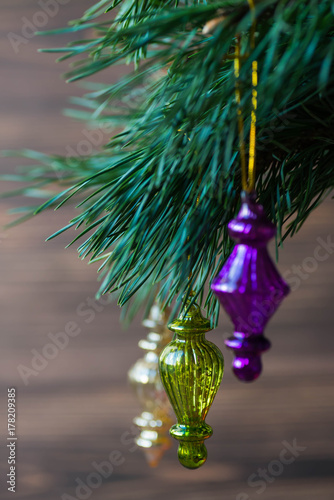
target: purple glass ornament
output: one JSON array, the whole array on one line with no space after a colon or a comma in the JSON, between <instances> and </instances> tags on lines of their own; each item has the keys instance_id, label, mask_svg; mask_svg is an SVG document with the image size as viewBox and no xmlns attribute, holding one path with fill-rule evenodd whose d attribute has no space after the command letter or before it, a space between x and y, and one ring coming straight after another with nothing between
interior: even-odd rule
<instances>
[{"instance_id":1,"label":"purple glass ornament","mask_svg":"<svg viewBox=\"0 0 334 500\"><path fill-rule=\"evenodd\" d=\"M256 203L256 194L243 192L241 208L236 218L228 224L229 234L236 242L234 249L219 274L214 280L211 287L231 319L235 327L234 336L226 340L225 344L234 351L236 357L233 362L233 370L238 379L246 382L255 380L260 374L262 370L261 354L270 348L270 342L264 337L263 332L267 323L289 291L289 287L279 274L268 252L267 243L276 233L276 228L266 217L262 206Z\"/></svg>"}]
</instances>

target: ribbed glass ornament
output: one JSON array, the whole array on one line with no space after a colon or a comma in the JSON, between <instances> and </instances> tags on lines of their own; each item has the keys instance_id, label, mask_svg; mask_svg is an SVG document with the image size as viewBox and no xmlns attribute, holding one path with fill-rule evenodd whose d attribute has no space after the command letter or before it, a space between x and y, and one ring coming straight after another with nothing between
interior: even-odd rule
<instances>
[{"instance_id":1,"label":"ribbed glass ornament","mask_svg":"<svg viewBox=\"0 0 334 500\"><path fill-rule=\"evenodd\" d=\"M174 338L165 348L161 354L159 364L161 379L177 418L177 423L171 427L170 434L179 441L178 457L181 464L190 469L196 469L205 463L207 456L207 451L203 441L212 435L212 428L204 421L217 392L223 376L224 362L222 354L216 346L205 339L205 333L211 330L210 321L202 316L200 309L197 304L193 304L186 314L182 315L168 326L170 330L174 332Z\"/></svg>"}]
</instances>

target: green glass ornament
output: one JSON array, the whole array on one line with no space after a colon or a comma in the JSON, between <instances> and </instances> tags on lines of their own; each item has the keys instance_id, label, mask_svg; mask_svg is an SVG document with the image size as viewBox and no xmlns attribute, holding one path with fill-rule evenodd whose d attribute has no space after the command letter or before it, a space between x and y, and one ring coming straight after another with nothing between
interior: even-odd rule
<instances>
[{"instance_id":1,"label":"green glass ornament","mask_svg":"<svg viewBox=\"0 0 334 500\"><path fill-rule=\"evenodd\" d=\"M159 366L161 379L177 418L177 423L171 427L170 434L179 441L178 457L181 464L190 469L196 469L205 463L207 456L207 451L203 441L212 435L212 428L204 421L222 380L224 365L223 355L215 345L205 339L205 333L211 330L210 321L202 316L200 308L197 304L193 304L186 314L182 313L178 319L168 325L169 329L174 332L173 340L165 347L160 356Z\"/></svg>"}]
</instances>

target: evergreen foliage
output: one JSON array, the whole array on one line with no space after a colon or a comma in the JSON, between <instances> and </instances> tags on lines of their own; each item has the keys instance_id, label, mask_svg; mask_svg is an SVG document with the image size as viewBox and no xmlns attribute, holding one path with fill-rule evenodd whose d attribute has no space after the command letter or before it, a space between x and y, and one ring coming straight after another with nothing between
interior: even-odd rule
<instances>
[{"instance_id":1,"label":"evergreen foliage","mask_svg":"<svg viewBox=\"0 0 334 500\"><path fill-rule=\"evenodd\" d=\"M213 322L217 321L219 310L217 301L205 287L215 276L231 251L232 244L227 235L227 224L238 209L241 184L238 138L237 109L232 55L237 32L243 34L243 62L240 74L246 138L249 131L251 103L251 64L256 58L259 68L258 98L257 191L259 200L278 227L277 245L287 236L296 233L312 211L334 187L334 71L333 67L334 47L333 31L334 5L331 0L256 0L257 29L255 51L250 50L248 33L252 23L247 1L222 1L101 0L65 29L53 32L82 32L89 37L51 51L61 53L60 59L76 58L66 79L74 81L86 78L119 63L133 63L133 71L113 85L87 83L88 93L73 102L84 109L72 109L70 114L96 127L105 124L116 131L103 149L86 158L51 157L24 150L21 155L35 159L38 165L13 178L33 183L22 192L56 183L67 187L35 210L36 214L50 207L58 208L76 196L79 200L79 212L62 231L70 227L77 227L80 256L102 261L100 293L119 291L119 302L131 317L146 298L150 303L156 292L165 306L177 298L175 308L185 303L192 288L196 292L191 300L201 302ZM218 19L213 30L208 32L208 21ZM63 173L60 177L50 175L55 169Z\"/></svg>"}]
</instances>

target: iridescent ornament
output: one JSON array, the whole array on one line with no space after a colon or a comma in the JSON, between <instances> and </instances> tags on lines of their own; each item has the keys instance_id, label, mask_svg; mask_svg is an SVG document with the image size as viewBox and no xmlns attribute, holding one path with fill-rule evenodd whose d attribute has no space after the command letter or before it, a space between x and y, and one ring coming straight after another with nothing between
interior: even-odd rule
<instances>
[{"instance_id":1,"label":"iridescent ornament","mask_svg":"<svg viewBox=\"0 0 334 500\"><path fill-rule=\"evenodd\" d=\"M166 346L161 355L159 363L161 378L166 391L177 417L177 423L171 427L170 434L179 441L178 456L181 464L190 469L194 469L203 465L207 457L207 451L203 441L212 435L212 428L204 422L219 387L223 374L224 361L220 350L212 343L205 339L205 333L211 330L210 321L203 318L199 306L195 304L189 308L186 314L182 313L178 319L171 323L169 327L175 334L173 340Z\"/></svg>"},{"instance_id":2,"label":"iridescent ornament","mask_svg":"<svg viewBox=\"0 0 334 500\"><path fill-rule=\"evenodd\" d=\"M151 309L149 317L143 321L143 325L151 330L148 334L146 339L141 340L138 346L146 351L145 356L137 361L129 371L128 376L132 386L142 407L143 411L138 417L134 418L134 422L139 428L141 432L136 439L136 444L143 449L146 459L151 467L156 467L165 452L171 445L171 440L168 433L168 430L173 421L171 416L172 410L166 394L161 382L158 366L159 356L162 350L171 339L171 334L167 327L167 320L169 312L163 313L156 303Z\"/></svg>"},{"instance_id":3,"label":"iridescent ornament","mask_svg":"<svg viewBox=\"0 0 334 500\"><path fill-rule=\"evenodd\" d=\"M264 328L271 317L277 309L283 299L289 292L289 287L279 274L268 252L267 243L276 233L276 228L266 217L262 206L256 203L256 194L243 192L241 208L236 218L228 224L229 234L236 242L234 249L219 274L214 280L211 287L233 322L235 330L234 336L225 341L226 345L234 351L236 357L233 362L233 371L240 380L246 382L254 380L259 376L262 370L261 354L269 349L271 344L263 335Z\"/></svg>"}]
</instances>

